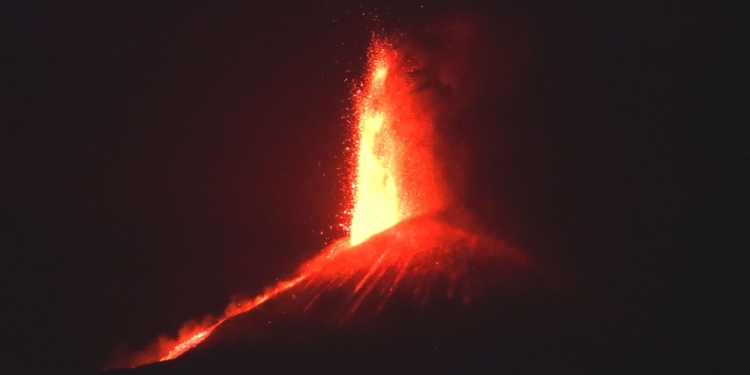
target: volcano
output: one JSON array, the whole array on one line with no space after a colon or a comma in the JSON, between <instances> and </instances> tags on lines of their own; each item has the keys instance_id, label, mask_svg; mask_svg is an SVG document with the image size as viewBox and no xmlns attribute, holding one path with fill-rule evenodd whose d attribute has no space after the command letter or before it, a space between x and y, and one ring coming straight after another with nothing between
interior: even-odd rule
<instances>
[{"instance_id":1,"label":"volcano","mask_svg":"<svg viewBox=\"0 0 750 375\"><path fill-rule=\"evenodd\" d=\"M158 362L132 370L138 373L182 373L188 369L195 373L216 373L218 365L223 373L234 373L216 363L234 363L234 369L253 369L258 372L315 372L364 371L346 365L347 358L356 358L357 367L367 362L368 371L398 373L418 370L461 372L455 358L463 358L473 366L494 367L496 361L510 362L508 343L537 342L541 339L524 318L508 316L510 311L534 311L535 300L522 297L535 289L544 290L537 267L527 254L500 240L483 234L470 213L453 202L450 189L435 152L437 141L434 105L420 88L418 60L407 58L392 40L375 37L370 49L367 76L354 92L356 126L354 130L351 185L351 207L344 212L350 235L327 246L318 256L301 265L291 277L272 286L255 298L231 303L222 317L207 317L200 323L187 323L174 340L162 338L151 347L115 365L129 367ZM557 349L575 338L562 339L546 331L544 339ZM397 371L391 365L407 358L410 365ZM449 362L438 360L446 350L452 354ZM564 308L554 309L556 316L565 315Z\"/></svg>"},{"instance_id":2,"label":"volcano","mask_svg":"<svg viewBox=\"0 0 750 375\"><path fill-rule=\"evenodd\" d=\"M59 2L19 2L5 10L1 136L3 183L0 187L3 345L0 351L2 374L157 373L588 373L593 374L742 373L741 329L745 320L741 260L747 249L739 183L746 97L743 13L701 2L587 2L397 1L241 2L108 2L87 6L61 6Z\"/></svg>"}]
</instances>

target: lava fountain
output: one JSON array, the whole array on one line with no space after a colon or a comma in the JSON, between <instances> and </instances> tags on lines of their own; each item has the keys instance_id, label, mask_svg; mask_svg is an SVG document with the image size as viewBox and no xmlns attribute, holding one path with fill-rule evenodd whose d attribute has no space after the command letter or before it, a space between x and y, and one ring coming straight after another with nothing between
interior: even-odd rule
<instances>
[{"instance_id":1,"label":"lava fountain","mask_svg":"<svg viewBox=\"0 0 750 375\"><path fill-rule=\"evenodd\" d=\"M469 301L477 283L472 272L477 265L500 264L517 266L529 263L526 256L497 240L466 229L470 216L448 207L447 190L433 150L435 144L434 113L420 96L411 74L415 69L392 43L384 39L375 39L369 50L366 77L354 93L356 123L353 130L356 153L351 155L355 174L351 177L352 203L346 213L350 216L349 237L335 241L314 258L299 267L292 278L274 285L255 298L231 303L221 317L207 317L200 323L191 322L184 325L176 339L161 338L148 349L113 363L110 367L132 367L147 363L174 359L206 340L215 328L231 317L251 310L268 300L286 293L304 297L308 306L316 302L320 295L331 290L343 291L350 296L341 308L340 320L352 316L369 297L380 310L392 295L401 290L425 303L431 294L440 294L449 298L459 297L465 302Z\"/></svg>"},{"instance_id":2,"label":"lava fountain","mask_svg":"<svg viewBox=\"0 0 750 375\"><path fill-rule=\"evenodd\" d=\"M413 85L401 55L386 41L375 41L370 51L368 77L363 89L357 93L357 136L356 175L353 187L354 193L354 202L351 214L350 243L353 246L409 217L440 209L443 203L432 150L434 134L431 120L413 94Z\"/></svg>"}]
</instances>

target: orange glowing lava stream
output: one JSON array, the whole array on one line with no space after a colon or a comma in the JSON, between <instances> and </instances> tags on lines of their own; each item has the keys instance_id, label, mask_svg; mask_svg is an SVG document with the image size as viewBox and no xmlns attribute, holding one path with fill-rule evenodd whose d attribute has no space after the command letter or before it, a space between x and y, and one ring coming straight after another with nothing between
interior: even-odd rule
<instances>
[{"instance_id":1,"label":"orange glowing lava stream","mask_svg":"<svg viewBox=\"0 0 750 375\"><path fill-rule=\"evenodd\" d=\"M255 299L243 301L239 303L229 305L225 312L225 316L216 323L207 328L202 329L197 332L190 335L187 338L181 339L179 343L163 357L158 360L163 361L174 359L178 357L202 342L207 338L214 328L229 318L236 315L250 310L261 304L271 298L287 290L306 278L306 276L300 276L294 279L278 283L275 287L256 297Z\"/></svg>"},{"instance_id":2,"label":"orange glowing lava stream","mask_svg":"<svg viewBox=\"0 0 750 375\"><path fill-rule=\"evenodd\" d=\"M427 147L432 141L432 120L423 115L418 102L412 96L411 82L398 52L385 40L374 40L369 52L368 74L360 90L355 93L357 123L355 131L357 151L354 157L356 161L356 175L353 182L353 205L351 209L350 238L340 240L328 247L324 253L301 267L294 278L277 284L254 299L230 304L222 317L211 324L181 332L177 340L170 343L162 343L158 360L164 361L176 358L204 341L217 326L229 318L252 309L279 294L323 272L317 267L339 250L348 250L379 233L410 217L442 208L443 203L431 150ZM136 365L148 363L155 359L137 359Z\"/></svg>"}]
</instances>

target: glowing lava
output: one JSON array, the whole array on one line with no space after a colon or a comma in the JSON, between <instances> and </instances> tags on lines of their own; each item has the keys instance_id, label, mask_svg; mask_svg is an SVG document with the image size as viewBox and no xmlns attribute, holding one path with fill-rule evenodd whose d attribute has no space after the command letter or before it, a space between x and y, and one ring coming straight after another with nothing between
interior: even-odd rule
<instances>
[{"instance_id":1,"label":"glowing lava","mask_svg":"<svg viewBox=\"0 0 750 375\"><path fill-rule=\"evenodd\" d=\"M355 245L409 217L440 208L442 204L431 149L433 133L432 123L413 94L414 89L402 56L386 41L375 41L370 51L367 79L362 90L357 93L357 132L356 177L354 183L354 202L350 230L350 244Z\"/></svg>"},{"instance_id":2,"label":"glowing lava","mask_svg":"<svg viewBox=\"0 0 750 375\"><path fill-rule=\"evenodd\" d=\"M229 318L236 315L250 310L280 293L285 291L294 286L306 277L300 276L291 280L282 282L267 290L262 294L253 299L230 304L226 309L223 317L214 323L207 323L194 327L188 324L181 331L178 339L174 342L161 342L158 361L170 360L178 357L202 342L210 335L214 328ZM164 353L165 348L170 348L169 351ZM142 363L148 363L153 361L147 361ZM211 320L210 318L205 320Z\"/></svg>"},{"instance_id":3,"label":"glowing lava","mask_svg":"<svg viewBox=\"0 0 750 375\"><path fill-rule=\"evenodd\" d=\"M366 96L361 99L358 127L359 136L358 143L356 179L354 186L355 193L350 230L350 243L355 246L367 238L397 223L402 217L399 207L398 190L393 169L394 162L393 147L389 144L388 133L391 119L380 99L384 96L388 67L387 60L382 57L375 61L375 68L369 81Z\"/></svg>"}]
</instances>

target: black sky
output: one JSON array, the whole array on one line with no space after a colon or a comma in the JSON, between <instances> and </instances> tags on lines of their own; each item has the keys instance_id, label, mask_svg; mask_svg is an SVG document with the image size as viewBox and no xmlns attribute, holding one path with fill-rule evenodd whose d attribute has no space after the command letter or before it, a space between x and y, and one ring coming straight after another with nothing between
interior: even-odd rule
<instances>
[{"instance_id":1,"label":"black sky","mask_svg":"<svg viewBox=\"0 0 750 375\"><path fill-rule=\"evenodd\" d=\"M726 322L741 319L732 297L741 287L735 253L740 232L738 197L725 188L739 181L735 160L748 141L738 130L743 123L738 98L747 98L747 75L739 74L747 61L738 59L743 40L730 9L721 4L627 2L622 5L547 2L382 4L317 1L293 3L191 5L173 3L97 2L86 4L29 4L3 11L0 62L0 245L2 249L2 334L0 361L10 372L98 370L118 343L140 348L161 333L172 333L186 320L221 311L233 294L252 294L285 275L342 233L334 227L347 198L343 194L352 80L361 76L371 32L383 29L420 37L454 19L473 23L479 32L466 76L477 82L472 100L440 125L451 146L472 164L460 200L480 218L485 230L565 272L597 300L618 336L601 368L614 371L629 366L637 373L678 365L693 369L713 363L736 364Z\"/></svg>"}]
</instances>

